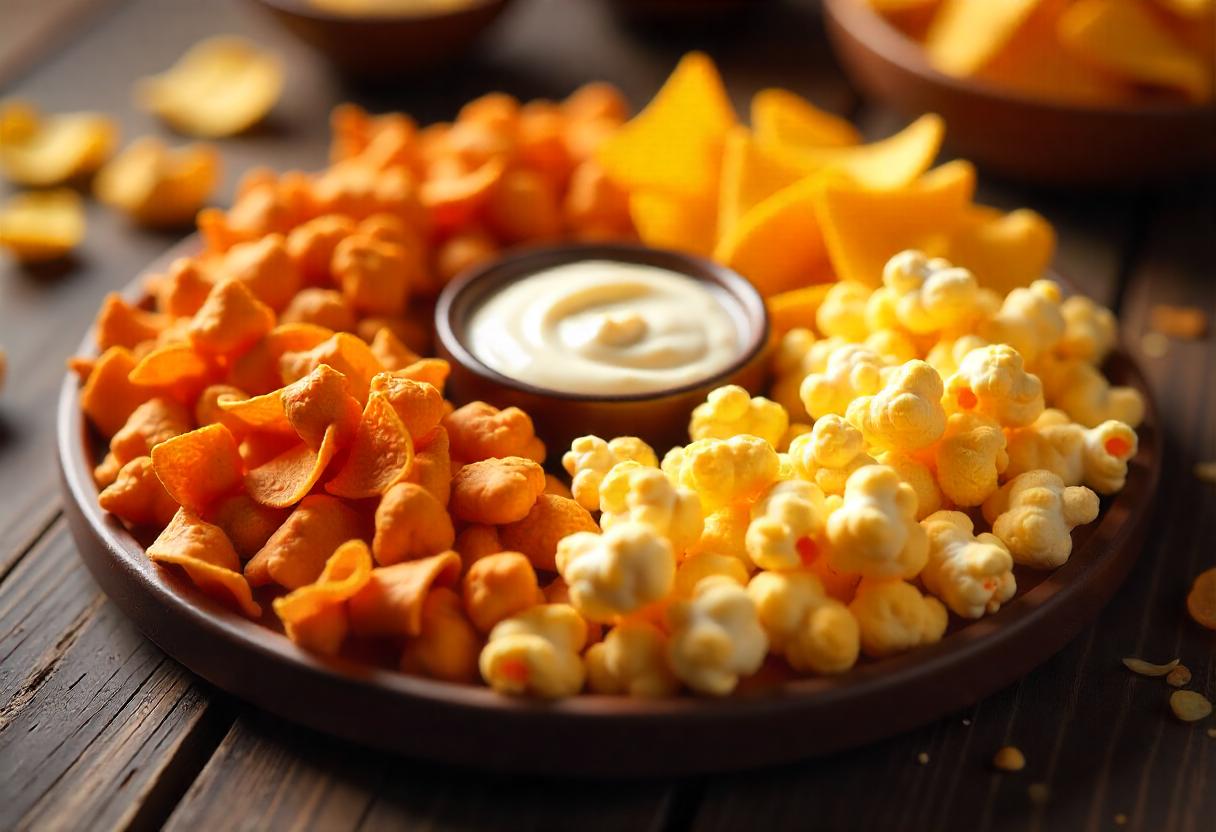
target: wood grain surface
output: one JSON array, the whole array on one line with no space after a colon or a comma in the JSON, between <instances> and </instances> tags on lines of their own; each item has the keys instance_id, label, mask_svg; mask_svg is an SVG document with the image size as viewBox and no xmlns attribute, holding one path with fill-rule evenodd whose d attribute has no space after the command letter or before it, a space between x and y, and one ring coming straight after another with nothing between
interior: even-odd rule
<instances>
[{"instance_id":1,"label":"wood grain surface","mask_svg":"<svg viewBox=\"0 0 1216 832\"><path fill-rule=\"evenodd\" d=\"M1164 683L1130 675L1118 662L1126 654L1162 661L1178 656L1195 674L1190 687L1216 698L1216 637L1186 619L1182 602L1191 576L1216 562L1216 488L1192 477L1195 461L1216 458L1216 335L1197 342L1171 341L1165 357L1140 356L1160 405L1167 436L1166 468L1149 543L1132 576L1100 618L1046 665L974 708L889 741L820 761L735 775L684 781L572 783L491 777L372 753L286 724L213 692L158 652L106 601L78 562L60 515L53 462L53 403L65 360L106 292L121 286L176 238L132 229L115 216L92 206L87 242L72 263L33 271L0 266L0 344L9 351L8 382L0 397L0 829L222 828L643 829L1181 830L1207 832L1216 816L1216 739L1169 716ZM281 51L290 66L288 92L267 126L223 144L225 201L241 171L251 166L315 167L323 162L327 109L341 99L414 112L422 121L450 117L461 100L498 87L523 96L561 96L584 81L607 77L639 104L650 96L682 51L697 46L715 55L741 111L756 88L787 85L833 110L859 117L868 135L888 134L899 122L857 103L827 54L815 3L760 3L749 19L656 32L624 26L601 0L518 0L477 56L438 76L380 91L349 88L244 2L95 1L80 27L48 30L22 57L20 74L0 75L1 94L27 96L49 109L98 108L118 116L126 139L162 129L130 106L130 81L167 65L195 39L220 32L243 32ZM1197 306L1216 319L1216 185L1196 181L1157 191L1062 194L983 177L980 198L1003 208L1027 205L1052 218L1061 237L1056 265L1088 293L1120 310L1124 343L1136 353L1152 307L1162 302ZM1024 772L998 775L989 760L1004 743L1018 745L1028 757Z\"/></svg>"}]
</instances>

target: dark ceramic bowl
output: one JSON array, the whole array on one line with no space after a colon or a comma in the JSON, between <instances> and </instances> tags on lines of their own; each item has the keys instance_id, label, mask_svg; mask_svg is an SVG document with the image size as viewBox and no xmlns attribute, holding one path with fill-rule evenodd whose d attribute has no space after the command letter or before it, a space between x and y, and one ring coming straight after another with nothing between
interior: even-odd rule
<instances>
[{"instance_id":1,"label":"dark ceramic bowl","mask_svg":"<svg viewBox=\"0 0 1216 832\"><path fill-rule=\"evenodd\" d=\"M936 111L947 123L947 141L961 154L1008 176L1054 185L1118 185L1161 179L1216 167L1216 106L1145 102L1121 106L1083 106L1040 99L977 80L961 79L944 74L931 67L921 47L891 25L861 0L824 0L825 19L832 46L848 75L862 93L910 116Z\"/></svg>"},{"instance_id":2,"label":"dark ceramic bowl","mask_svg":"<svg viewBox=\"0 0 1216 832\"><path fill-rule=\"evenodd\" d=\"M405 75L423 70L453 59L468 50L482 33L504 10L510 0L470 0L468 5L437 13L407 14L347 15L312 6L307 0L253 0L256 4L267 10L288 30L322 54L339 69L350 75L370 79Z\"/></svg>"},{"instance_id":3,"label":"dark ceramic bowl","mask_svg":"<svg viewBox=\"0 0 1216 832\"><path fill-rule=\"evenodd\" d=\"M437 349L453 366L446 394L457 404L480 399L498 407L517 406L532 415L539 436L546 442L555 460L577 435L593 434L608 437L626 434L639 436L654 447L663 449L688 442L687 427L690 413L715 387L736 383L755 393L761 390L766 379L766 351L769 327L765 304L751 284L732 270L704 259L676 252L624 244L568 245L524 251L465 274L448 285L438 299L435 315ZM468 327L473 311L499 288L542 269L589 259L642 264L673 270L708 284L737 323L741 336L739 357L728 369L691 384L656 393L611 396L562 392L539 387L502 374L482 363L469 349Z\"/></svg>"}]
</instances>

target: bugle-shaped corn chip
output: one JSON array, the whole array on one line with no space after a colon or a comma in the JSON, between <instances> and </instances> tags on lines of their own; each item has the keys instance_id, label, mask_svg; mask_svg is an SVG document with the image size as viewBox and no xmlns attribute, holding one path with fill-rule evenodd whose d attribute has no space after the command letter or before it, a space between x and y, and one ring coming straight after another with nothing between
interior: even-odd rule
<instances>
[{"instance_id":1,"label":"bugle-shaped corn chip","mask_svg":"<svg viewBox=\"0 0 1216 832\"><path fill-rule=\"evenodd\" d=\"M337 425L332 425L326 430L319 448L314 449L302 443L253 469L245 475L245 487L250 496L260 504L274 508L285 508L300 502L319 480L337 451Z\"/></svg>"},{"instance_id":2,"label":"bugle-shaped corn chip","mask_svg":"<svg viewBox=\"0 0 1216 832\"><path fill-rule=\"evenodd\" d=\"M407 476L413 461L413 443L409 432L386 397L379 394L371 394L346 457L341 467L325 487L329 493L349 499L361 499L382 494L392 485Z\"/></svg>"}]
</instances>

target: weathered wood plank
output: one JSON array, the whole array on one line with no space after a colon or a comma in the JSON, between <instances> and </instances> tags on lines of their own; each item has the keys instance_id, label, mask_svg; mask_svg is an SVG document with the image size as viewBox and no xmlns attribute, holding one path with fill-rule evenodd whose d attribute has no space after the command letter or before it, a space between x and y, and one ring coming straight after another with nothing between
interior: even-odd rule
<instances>
[{"instance_id":1,"label":"weathered wood plank","mask_svg":"<svg viewBox=\"0 0 1216 832\"><path fill-rule=\"evenodd\" d=\"M516 779L427 764L369 751L287 724L270 715L250 712L241 716L167 823L167 830L222 828L242 830L285 828L304 830L455 828L541 829L661 829L671 800L672 788L662 783L580 783Z\"/></svg>"},{"instance_id":2,"label":"weathered wood plank","mask_svg":"<svg viewBox=\"0 0 1216 832\"><path fill-rule=\"evenodd\" d=\"M105 599L76 557L65 523L61 519L0 586L0 827L40 829L78 828L83 824L100 829L157 824L169 810L222 735L229 717L207 688L158 651Z\"/></svg>"}]
</instances>

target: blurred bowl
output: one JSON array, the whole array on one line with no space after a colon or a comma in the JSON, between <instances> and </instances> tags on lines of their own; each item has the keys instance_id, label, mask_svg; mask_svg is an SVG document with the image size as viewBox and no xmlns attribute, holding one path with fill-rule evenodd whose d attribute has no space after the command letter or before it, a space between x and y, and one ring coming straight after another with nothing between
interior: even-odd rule
<instances>
[{"instance_id":1,"label":"blurred bowl","mask_svg":"<svg viewBox=\"0 0 1216 832\"><path fill-rule=\"evenodd\" d=\"M370 79L404 75L420 71L451 60L468 51L484 30L501 14L511 0L474 0L449 10L411 14L345 14L312 5L308 0L252 0L256 4L267 10L288 30L321 53L340 70L350 75Z\"/></svg>"},{"instance_id":2,"label":"blurred bowl","mask_svg":"<svg viewBox=\"0 0 1216 832\"><path fill-rule=\"evenodd\" d=\"M551 449L568 448L572 439L583 435L616 436L624 433L640 437L657 449L686 444L690 411L718 386L737 383L756 395L766 380L769 323L765 304L752 285L732 270L705 259L681 253L627 244L578 244L526 250L466 273L445 286L435 310L436 340L439 355L452 365L445 395L458 405L480 399L501 408L516 406L531 414L537 433ZM671 270L708 285L735 321L740 335L739 354L735 362L722 371L684 386L643 394L581 394L542 388L498 372L479 360L469 345L469 322L480 304L503 286L541 270L583 260L605 260L646 265Z\"/></svg>"},{"instance_id":3,"label":"blurred bowl","mask_svg":"<svg viewBox=\"0 0 1216 832\"><path fill-rule=\"evenodd\" d=\"M1005 175L1045 184L1064 185L1124 184L1161 179L1216 167L1216 105L1144 102L1121 107L1076 105L1036 98L985 82L948 76L931 67L921 48L860 0L824 0L825 19L830 41L850 80L865 94L910 116L932 110L946 119L948 141L961 154Z\"/></svg>"}]
</instances>

